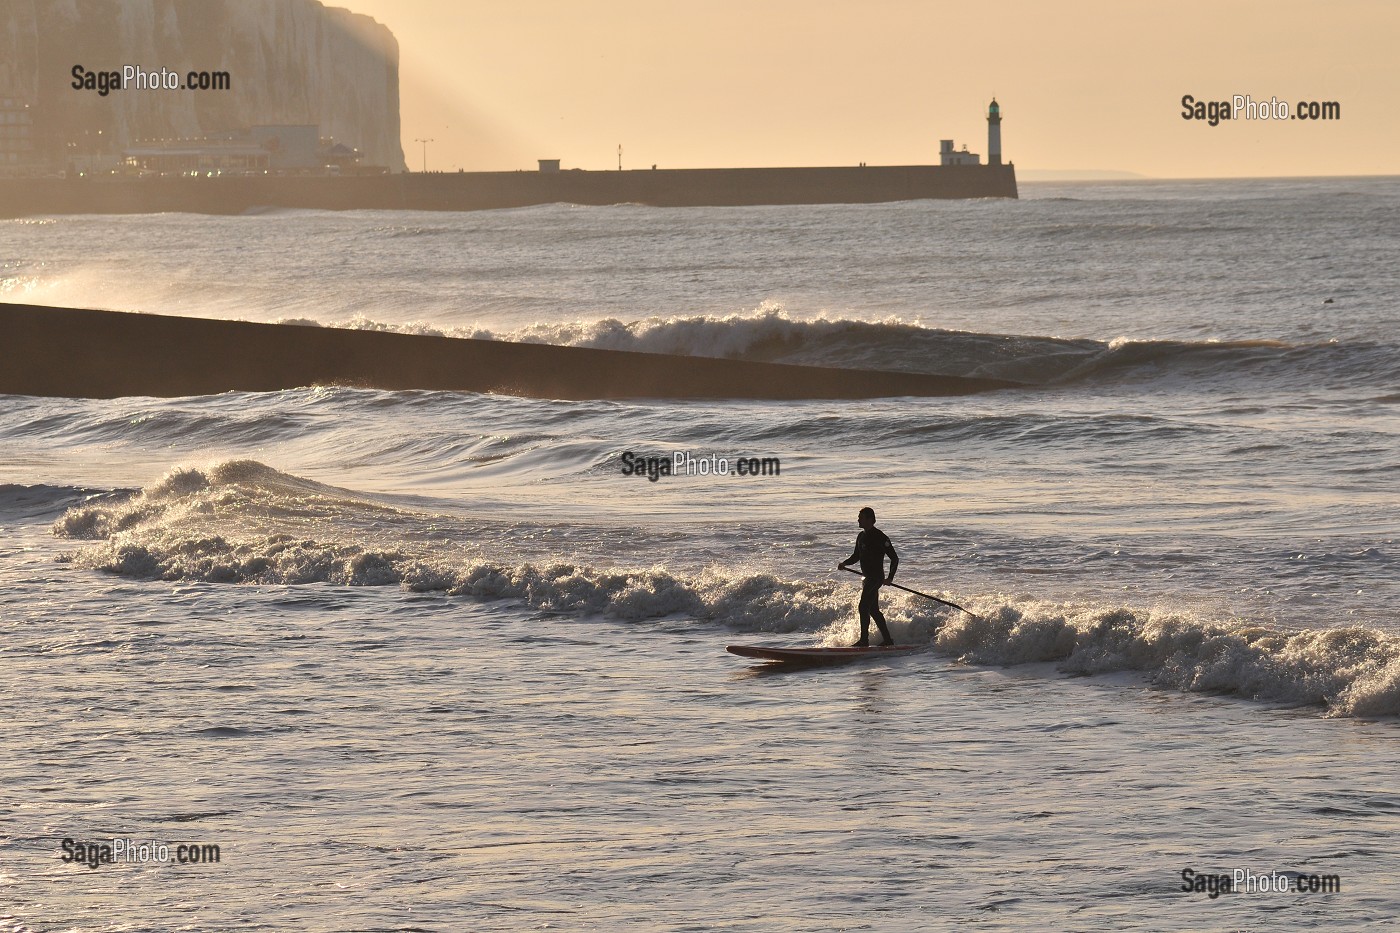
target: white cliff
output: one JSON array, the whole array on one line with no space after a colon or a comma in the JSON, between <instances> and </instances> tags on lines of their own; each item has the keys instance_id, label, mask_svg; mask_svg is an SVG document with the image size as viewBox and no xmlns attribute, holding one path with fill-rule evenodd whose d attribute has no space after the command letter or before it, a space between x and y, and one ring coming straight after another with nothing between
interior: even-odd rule
<instances>
[{"instance_id":1,"label":"white cliff","mask_svg":"<svg viewBox=\"0 0 1400 933\"><path fill-rule=\"evenodd\" d=\"M258 124L317 124L321 134L364 152L363 163L405 169L400 137L397 41L389 30L371 18L310 0L0 0L0 98L14 98L29 103L36 149L48 160L61 162L67 153L115 155L135 141L236 133ZM95 91L73 89L73 68L79 65L90 72L119 71L128 64L153 72L166 67L184 77L188 71L229 72L230 90L122 91L103 96Z\"/></svg>"}]
</instances>

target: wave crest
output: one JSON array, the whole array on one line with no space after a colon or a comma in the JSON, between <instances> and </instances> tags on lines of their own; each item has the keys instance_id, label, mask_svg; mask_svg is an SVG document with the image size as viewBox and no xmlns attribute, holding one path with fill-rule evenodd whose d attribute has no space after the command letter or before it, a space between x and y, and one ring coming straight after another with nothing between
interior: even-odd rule
<instances>
[{"instance_id":1,"label":"wave crest","mask_svg":"<svg viewBox=\"0 0 1400 933\"><path fill-rule=\"evenodd\" d=\"M1333 715L1400 716L1400 638L1364 627L1292 631L1241 621L1204 621L1181 615L1120 607L1090 608L1043 604L1018 605L1004 602L977 618L954 617L939 631L935 644L940 651L977 663L1005 665L1055 661L1064 672L1086 675L1122 671L1142 672L1156 685L1194 692L1222 693L1291 704L1325 705Z\"/></svg>"},{"instance_id":2,"label":"wave crest","mask_svg":"<svg viewBox=\"0 0 1400 933\"><path fill-rule=\"evenodd\" d=\"M1242 378L1300 379L1393 385L1400 377L1400 347L1375 344L1293 344L1265 339L1183 341L1118 339L1109 341L948 330L894 317L871 322L837 317L794 318L777 302L765 302L752 311L725 315L655 316L633 321L614 319L535 324L500 333L479 327L442 327L422 322L388 324L361 316L327 325L342 328L669 354L997 379L1029 385L1059 385L1083 382L1174 378L1232 384ZM305 319L285 319L281 323L316 324Z\"/></svg>"}]
</instances>

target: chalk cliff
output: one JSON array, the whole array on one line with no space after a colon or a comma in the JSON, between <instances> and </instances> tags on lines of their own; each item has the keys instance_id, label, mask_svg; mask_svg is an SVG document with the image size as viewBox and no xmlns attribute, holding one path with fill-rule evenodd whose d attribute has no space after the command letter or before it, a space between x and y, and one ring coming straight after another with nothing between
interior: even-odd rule
<instances>
[{"instance_id":1,"label":"chalk cliff","mask_svg":"<svg viewBox=\"0 0 1400 933\"><path fill-rule=\"evenodd\" d=\"M310 0L0 0L0 95L30 104L35 148L45 159L60 164L74 151L81 155L114 155L137 139L205 136L239 131L258 124L318 124L321 134L363 151L363 163L405 169L400 137L397 41L388 29L371 18ZM120 71L125 64L156 72L165 67L184 76L188 71L229 72L230 91L123 91L105 95L72 88L75 64L93 72Z\"/></svg>"}]
</instances>

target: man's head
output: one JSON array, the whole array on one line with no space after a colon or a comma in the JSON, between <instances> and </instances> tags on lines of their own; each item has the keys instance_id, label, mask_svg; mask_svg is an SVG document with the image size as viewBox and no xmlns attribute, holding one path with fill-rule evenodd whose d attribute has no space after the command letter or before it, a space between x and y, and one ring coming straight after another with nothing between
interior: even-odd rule
<instances>
[{"instance_id":1,"label":"man's head","mask_svg":"<svg viewBox=\"0 0 1400 933\"><path fill-rule=\"evenodd\" d=\"M868 529L874 526L876 521L874 510L869 507L863 507L858 514L858 525L863 529Z\"/></svg>"}]
</instances>

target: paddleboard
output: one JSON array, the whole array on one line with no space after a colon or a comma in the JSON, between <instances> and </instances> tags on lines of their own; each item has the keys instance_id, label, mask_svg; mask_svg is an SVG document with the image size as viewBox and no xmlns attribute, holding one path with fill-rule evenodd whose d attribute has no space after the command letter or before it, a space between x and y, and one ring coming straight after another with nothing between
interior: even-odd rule
<instances>
[{"instance_id":1,"label":"paddleboard","mask_svg":"<svg viewBox=\"0 0 1400 933\"><path fill-rule=\"evenodd\" d=\"M741 645L729 645L726 649L730 654L777 663L832 663L876 656L895 656L916 650L918 646L910 645L899 645L884 647L829 647L793 648Z\"/></svg>"}]
</instances>

